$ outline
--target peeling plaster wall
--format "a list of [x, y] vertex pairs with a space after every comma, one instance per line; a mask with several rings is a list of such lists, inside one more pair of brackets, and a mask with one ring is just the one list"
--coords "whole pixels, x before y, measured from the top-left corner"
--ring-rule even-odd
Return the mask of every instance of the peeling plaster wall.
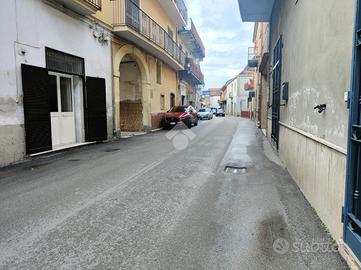
[[[306, 197], [330, 231], [333, 237], [338, 241], [342, 236], [341, 211], [344, 202], [346, 163], [346, 154], [334, 149], [347, 149], [348, 117], [347, 105], [344, 99], [344, 92], [350, 89], [354, 10], [354, 1], [350, 0], [301, 0], [297, 2], [286, 0], [278, 0], [274, 9], [271, 25], [271, 53], [280, 35], [283, 37], [282, 82], [289, 82], [289, 102], [280, 108], [280, 121], [286, 125], [280, 125], [279, 153], [287, 168]], [[316, 105], [327, 103], [327, 111], [321, 114], [313, 109]], [[270, 138], [271, 124], [269, 120], [268, 138]], [[323, 140], [327, 142], [331, 147], [324, 145]]]
[[[301, 0], [295, 5], [295, 1], [279, 0], [273, 16], [272, 27], [272, 51], [280, 35], [283, 36], [282, 82], [289, 82], [289, 100], [287, 105], [281, 108], [281, 121], [328, 141], [343, 148], [347, 147], [347, 134], [348, 114], [347, 105], [344, 99], [344, 92], [350, 90], [354, 9], [354, 0], [340, 0]], [[322, 115], [313, 109], [316, 105], [327, 103], [327, 110]]]
[[[161, 84], [157, 83], [157, 59], [142, 49], [137, 47], [125, 40], [121, 39], [114, 39], [112, 44], [113, 48], [113, 52], [114, 70], [120, 63], [116, 62], [121, 60], [115, 58], [118, 51], [125, 47], [130, 47], [139, 52], [138, 67], [142, 66], [147, 68], [149, 75], [148, 82], [143, 81], [146, 78], [142, 78], [143, 82], [143, 110], [145, 109], [146, 104], [149, 115], [143, 111], [143, 114], [144, 118], [149, 119], [149, 123], [142, 120], [147, 128], [156, 128], [160, 127], [160, 123], [159, 119], [164, 113], [170, 109], [170, 98], [171, 94], [175, 94], [175, 101], [176, 105], [179, 105], [181, 100], [180, 93], [178, 90], [177, 72], [164, 63], [162, 61], [161, 74]], [[120, 130], [120, 113], [119, 109], [120, 95], [121, 88], [119, 79], [115, 75], [114, 80], [114, 87], [115, 111], [114, 115], [115, 117], [115, 125], [118, 133]], [[164, 110], [161, 110], [161, 103], [160, 101], [161, 95], [164, 95]], [[185, 81], [179, 82], [186, 88]], [[159, 123], [152, 125], [152, 123]]]
[[0, 159], [0, 167], [20, 160], [25, 157], [25, 139], [21, 76], [21, 63], [42, 67], [45, 67], [45, 47], [52, 48], [84, 58], [86, 76], [101, 77], [106, 79], [108, 132], [110, 138], [113, 130], [112, 80], [111, 73], [112, 69], [111, 62], [111, 44], [100, 44], [93, 36], [93, 30], [89, 28], [90, 21], [71, 12], [49, 5], [46, 1], [36, 0], [15, 0], [9, 2], [0, 9], [0, 32], [2, 39], [0, 43]]

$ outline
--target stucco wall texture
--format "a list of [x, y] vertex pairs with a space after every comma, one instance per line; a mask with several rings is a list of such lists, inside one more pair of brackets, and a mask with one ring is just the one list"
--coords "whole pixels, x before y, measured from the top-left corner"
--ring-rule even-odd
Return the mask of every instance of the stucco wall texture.
[[[301, 0], [295, 5], [294, 1], [280, 0], [276, 5], [280, 7], [275, 9], [274, 19], [271, 23], [272, 35], [272, 50], [281, 34], [283, 40], [282, 77], [282, 82], [289, 82], [289, 100], [287, 106], [281, 107], [281, 121], [326, 140], [341, 147], [346, 148], [347, 142], [348, 112], [346, 103], [344, 99], [344, 93], [350, 89], [354, 12], [354, 1], [350, 0], [341, 1], [335, 0]], [[313, 109], [315, 105], [327, 103], [327, 110], [322, 115]]]
[[[347, 105], [344, 99], [344, 93], [350, 89], [354, 10], [354, 1], [350, 0], [341, 1], [337, 0], [304, 0], [298, 1], [278, 0], [276, 4], [271, 23], [271, 51], [273, 59], [273, 49], [281, 34], [283, 39], [282, 64], [282, 82], [289, 82], [289, 102], [280, 109], [280, 121], [286, 125], [280, 125], [279, 152], [289, 171], [306, 197], [330, 231], [333, 237], [337, 240], [341, 239], [342, 235], [341, 210], [344, 203], [346, 151], [337, 151], [336, 148], [347, 149], [348, 117]], [[320, 114], [313, 108], [319, 104], [327, 104], [327, 111]], [[328, 146], [322, 143], [323, 140], [327, 142]]]
[[[0, 42], [0, 151], [0, 167], [23, 159], [25, 154], [25, 139], [21, 76], [21, 63], [42, 67], [45, 67], [45, 46], [84, 58], [86, 76], [101, 77], [106, 79], [108, 134], [111, 138], [113, 129], [112, 110], [111, 44], [102, 45], [93, 36], [92, 29], [90, 29], [91, 22], [74, 14], [70, 16], [60, 8], [55, 8], [47, 2], [36, 0], [11, 1], [0, 9], [0, 20], [1, 24], [0, 31], [1, 37], [7, 37]], [[28, 14], [36, 14], [36, 16], [28, 16]]]

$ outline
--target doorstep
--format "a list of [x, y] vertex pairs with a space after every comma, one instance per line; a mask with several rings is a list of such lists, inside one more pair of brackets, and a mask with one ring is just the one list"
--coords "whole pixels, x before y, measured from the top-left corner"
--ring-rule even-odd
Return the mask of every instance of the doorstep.
[[355, 255], [345, 242], [342, 241], [344, 240], [340, 240], [339, 247], [339, 252], [350, 268], [352, 270], [361, 270], [361, 264], [357, 257]]
[[157, 129], [153, 129], [150, 131], [151, 133], [156, 132], [163, 130], [163, 128], [155, 128]]
[[28, 155], [31, 157], [35, 157], [46, 154], [60, 152], [64, 150], [72, 149], [76, 148], [93, 144], [97, 143], [95, 142], [85, 142], [87, 143], [82, 143], [74, 144], [58, 147], [58, 148], [47, 151], [42, 152], [34, 154]]
[[146, 132], [120, 132], [120, 137], [121, 139], [134, 137], [135, 136], [140, 136], [145, 135], [148, 133]]

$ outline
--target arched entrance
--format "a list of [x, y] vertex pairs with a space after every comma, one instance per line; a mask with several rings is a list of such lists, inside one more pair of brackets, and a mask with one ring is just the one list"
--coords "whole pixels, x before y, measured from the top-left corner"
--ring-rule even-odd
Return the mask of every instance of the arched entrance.
[[139, 49], [131, 45], [124, 45], [117, 50], [114, 56], [114, 76], [115, 124], [117, 132], [122, 131], [145, 131], [149, 129], [151, 124], [150, 107], [150, 91], [149, 72], [146, 57]]
[[142, 87], [142, 78], [140, 70], [138, 65], [133, 56], [127, 53], [123, 58], [120, 64], [119, 90], [120, 108], [119, 112], [120, 122], [120, 129], [123, 131], [141, 131], [144, 129], [143, 120], [143, 106], [142, 102], [143, 98]]

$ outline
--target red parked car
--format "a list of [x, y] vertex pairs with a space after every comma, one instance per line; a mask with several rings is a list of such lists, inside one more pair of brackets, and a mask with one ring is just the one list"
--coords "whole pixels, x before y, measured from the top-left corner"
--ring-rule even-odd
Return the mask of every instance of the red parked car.
[[192, 106], [175, 106], [170, 110], [166, 113], [163, 126], [165, 128], [170, 129], [174, 127], [180, 123], [184, 123], [189, 129], [193, 126], [197, 126], [198, 125], [198, 121], [197, 112]]

